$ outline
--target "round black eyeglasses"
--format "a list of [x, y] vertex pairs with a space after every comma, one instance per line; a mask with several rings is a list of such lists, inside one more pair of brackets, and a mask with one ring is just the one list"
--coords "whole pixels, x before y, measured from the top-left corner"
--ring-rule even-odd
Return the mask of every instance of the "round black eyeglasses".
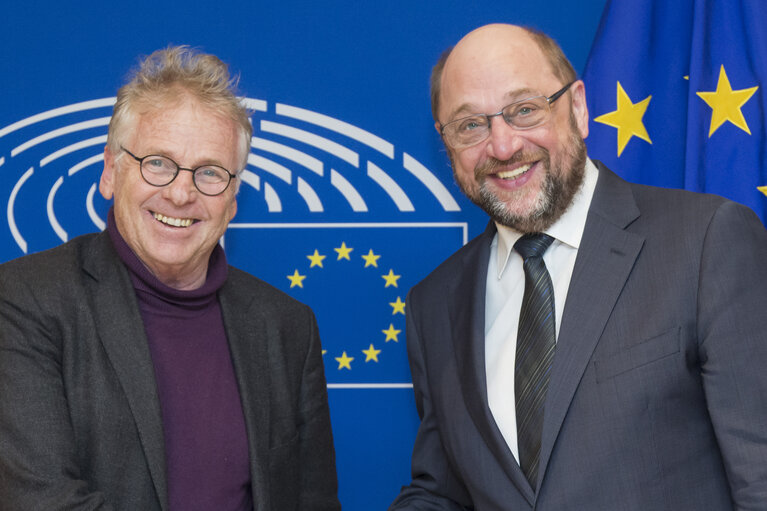
[[152, 186], [161, 187], [168, 185], [176, 178], [179, 172], [183, 170], [192, 172], [193, 182], [199, 192], [208, 196], [217, 196], [224, 192], [228, 187], [232, 179], [237, 177], [223, 167], [215, 165], [204, 165], [194, 168], [184, 168], [178, 165], [174, 160], [162, 155], [149, 155], [142, 157], [137, 156], [121, 146], [121, 149], [139, 163], [141, 175], [145, 182]]

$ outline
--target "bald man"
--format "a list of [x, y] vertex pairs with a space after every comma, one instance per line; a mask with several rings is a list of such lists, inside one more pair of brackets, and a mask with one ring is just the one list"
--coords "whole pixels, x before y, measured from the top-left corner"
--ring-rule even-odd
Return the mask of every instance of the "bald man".
[[762, 325], [767, 298], [767, 234], [758, 218], [747, 208], [719, 197], [631, 184], [587, 156], [588, 115], [584, 86], [556, 43], [544, 34], [511, 25], [488, 25], [470, 33], [440, 59], [432, 73], [432, 107], [436, 127], [446, 147], [457, 183], [465, 194], [491, 217], [486, 231], [456, 253], [410, 291], [407, 303], [407, 342], [420, 425], [413, 452], [411, 484], [403, 489], [390, 510], [606, 510], [767, 510], [767, 329]]

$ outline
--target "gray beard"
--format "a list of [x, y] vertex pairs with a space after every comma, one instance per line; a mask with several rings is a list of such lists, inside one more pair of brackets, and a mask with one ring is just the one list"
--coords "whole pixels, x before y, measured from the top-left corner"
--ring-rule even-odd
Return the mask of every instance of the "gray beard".
[[572, 140], [572, 152], [568, 154], [567, 162], [570, 166], [569, 173], [561, 168], [551, 168], [548, 154], [542, 162], [549, 170], [542, 185], [537, 198], [537, 203], [533, 210], [524, 216], [512, 213], [508, 209], [503, 201], [494, 195], [483, 182], [480, 186], [478, 196], [474, 202], [480, 207], [495, 221], [500, 224], [524, 233], [531, 232], [542, 232], [549, 227], [564, 214], [570, 206], [575, 195], [582, 186], [587, 155], [585, 144], [579, 136], [575, 135]]

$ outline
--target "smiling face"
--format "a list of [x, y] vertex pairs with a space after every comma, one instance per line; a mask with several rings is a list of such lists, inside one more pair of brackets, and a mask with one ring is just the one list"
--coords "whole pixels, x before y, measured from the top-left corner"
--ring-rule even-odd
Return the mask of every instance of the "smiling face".
[[[178, 289], [195, 289], [205, 282], [209, 257], [236, 212], [235, 182], [231, 183], [224, 193], [212, 197], [201, 194], [194, 186], [191, 172], [181, 171], [172, 183], [163, 187], [151, 186], [143, 180], [138, 163], [126, 154], [114, 154], [107, 148], [105, 152], [105, 164], [100, 183], [100, 191], [106, 199], [114, 198], [114, 212], [117, 228], [129, 246], [153, 274], [165, 284]], [[167, 107], [151, 108], [138, 115], [125, 140], [125, 148], [140, 157], [151, 154], [167, 156], [186, 169], [206, 164], [215, 164], [235, 172], [242, 158], [237, 145], [241, 137], [235, 122], [219, 115], [196, 100], [187, 96]]]
[[[583, 83], [577, 80], [568, 92], [552, 104], [549, 118], [545, 123], [532, 129], [520, 130], [511, 127], [499, 116], [493, 117], [489, 137], [476, 145], [458, 150], [448, 149], [456, 181], [467, 196], [486, 211], [494, 220], [523, 232], [542, 231], [553, 223], [569, 206], [582, 181], [586, 157], [584, 139], [588, 133], [588, 120]], [[476, 113], [495, 113], [514, 101], [534, 96], [549, 96], [566, 84], [556, 77], [542, 51], [524, 29], [507, 25], [491, 25], [475, 30], [460, 41], [450, 54], [442, 73], [439, 120], [443, 124]]]

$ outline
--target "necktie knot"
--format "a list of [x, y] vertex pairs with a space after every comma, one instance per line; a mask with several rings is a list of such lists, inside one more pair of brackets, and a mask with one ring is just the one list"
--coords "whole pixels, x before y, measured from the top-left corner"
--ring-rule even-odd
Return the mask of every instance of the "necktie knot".
[[526, 260], [530, 257], [541, 257], [554, 240], [551, 236], [543, 233], [527, 233], [517, 240], [513, 248]]

